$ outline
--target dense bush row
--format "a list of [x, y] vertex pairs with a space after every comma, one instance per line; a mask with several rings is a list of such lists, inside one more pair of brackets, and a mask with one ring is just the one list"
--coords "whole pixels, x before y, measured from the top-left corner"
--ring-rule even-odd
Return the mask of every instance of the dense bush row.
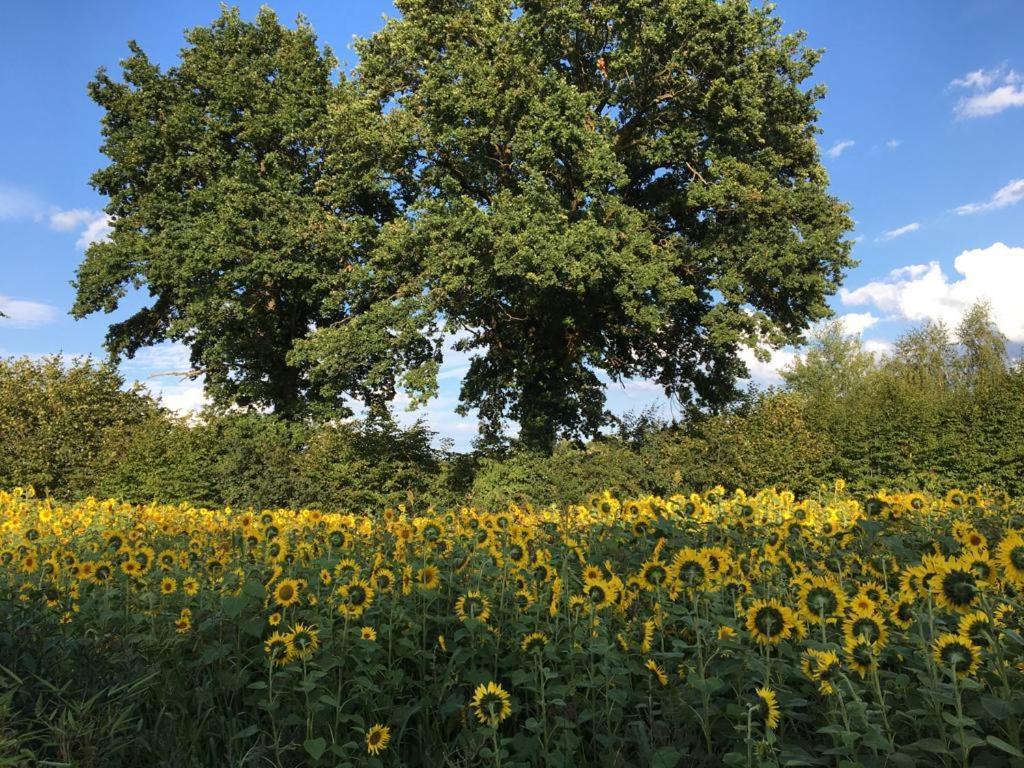
[[431, 447], [434, 435], [422, 425], [402, 429], [386, 414], [362, 421], [292, 422], [260, 413], [210, 413], [190, 421], [172, 416], [143, 392], [126, 389], [117, 371], [85, 361], [14, 359], [0, 362], [0, 487], [28, 486], [61, 498], [110, 497], [133, 501], [182, 501], [213, 506], [313, 506], [355, 512], [398, 502], [446, 507], [468, 501], [485, 506], [517, 501], [569, 503], [607, 487], [624, 494], [666, 494], [714, 487], [763, 487], [782, 483], [802, 494], [844, 476], [856, 492], [883, 487], [936, 491], [982, 485], [1024, 494], [1024, 367], [1007, 359], [1005, 341], [993, 330], [982, 307], [969, 314], [952, 342], [944, 328], [928, 325], [899, 339], [892, 354], [878, 361], [835, 325], [820, 332], [798, 364], [785, 372], [785, 388], [753, 393], [725, 413], [691, 413], [673, 426], [641, 414], [622, 421], [613, 433], [582, 446], [563, 443], [550, 455], [533, 454], [510, 447], [482, 446], [468, 455]]

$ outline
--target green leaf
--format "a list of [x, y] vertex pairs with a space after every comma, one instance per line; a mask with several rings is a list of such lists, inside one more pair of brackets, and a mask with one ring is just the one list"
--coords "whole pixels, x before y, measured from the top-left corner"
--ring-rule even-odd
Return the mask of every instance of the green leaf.
[[327, 746], [327, 743], [325, 739], [320, 737], [305, 740], [303, 747], [312, 758], [315, 761], [319, 760], [325, 751]]
[[1014, 757], [1024, 759], [1024, 752], [1023, 752], [1005, 741], [993, 735], [989, 735], [984, 739], [989, 745], [998, 749]]

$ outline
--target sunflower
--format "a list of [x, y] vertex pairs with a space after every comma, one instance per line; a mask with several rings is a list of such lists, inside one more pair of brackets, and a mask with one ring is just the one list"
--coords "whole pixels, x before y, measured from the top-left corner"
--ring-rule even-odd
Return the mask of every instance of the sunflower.
[[1018, 585], [1024, 585], [1024, 539], [1018, 531], [1010, 531], [999, 544], [996, 553], [996, 559], [1006, 579]]
[[846, 639], [844, 646], [845, 657], [850, 666], [863, 678], [877, 667], [877, 650], [874, 644], [861, 638]]
[[811, 623], [831, 622], [843, 613], [846, 603], [846, 597], [842, 588], [834, 578], [828, 577], [814, 576], [805, 582], [800, 589], [798, 601], [800, 611]]
[[369, 626], [363, 626], [360, 631], [360, 635], [361, 639], [369, 641], [377, 641], [377, 632], [373, 627]]
[[653, 591], [663, 588], [669, 577], [669, 573], [665, 564], [655, 558], [644, 562], [641, 566], [639, 580], [641, 588], [647, 591]]
[[990, 638], [995, 627], [985, 612], [981, 611], [975, 611], [961, 615], [958, 625], [957, 631], [960, 636], [969, 638], [975, 645], [981, 648], [987, 648], [990, 644]]
[[436, 566], [430, 565], [425, 565], [417, 572], [417, 581], [419, 586], [427, 590], [433, 590], [438, 588], [440, 584], [440, 571]]
[[285, 639], [288, 646], [289, 659], [309, 659], [320, 645], [317, 628], [299, 623], [291, 628]]
[[753, 603], [747, 611], [746, 622], [747, 629], [758, 643], [775, 645], [790, 637], [796, 624], [796, 618], [792, 610], [774, 599], [760, 599]]
[[956, 507], [962, 507], [966, 505], [967, 501], [967, 495], [962, 490], [954, 488], [948, 491], [945, 496], [945, 501], [948, 505]]
[[191, 610], [187, 608], [183, 608], [180, 613], [178, 618], [174, 623], [175, 631], [179, 634], [187, 634], [191, 628], [191, 621], [192, 615]]
[[883, 616], [875, 610], [862, 612], [851, 612], [844, 621], [842, 629], [844, 637], [847, 641], [852, 643], [858, 640], [862, 640], [871, 644], [877, 651], [885, 647], [888, 637], [888, 633]]
[[653, 659], [648, 658], [645, 662], [645, 668], [653, 674], [661, 686], [666, 686], [668, 682], [668, 678], [664, 668]]
[[705, 555], [692, 548], [687, 547], [674, 554], [671, 565], [672, 577], [681, 587], [692, 590], [700, 588], [708, 579], [710, 569]]
[[464, 595], [459, 597], [455, 604], [455, 611], [460, 620], [464, 622], [470, 619], [475, 619], [482, 622], [486, 622], [490, 615], [491, 610], [490, 601], [478, 591], [471, 591]]
[[289, 578], [281, 580], [274, 589], [273, 594], [273, 601], [284, 609], [299, 602], [300, 598], [300, 586], [298, 580]]
[[824, 651], [812, 649], [807, 649], [801, 666], [805, 674], [809, 679], [818, 683], [819, 691], [825, 695], [830, 695], [836, 691], [833, 682], [841, 673], [840, 660], [835, 651], [828, 650]]
[[598, 610], [605, 608], [615, 603], [617, 595], [612, 584], [608, 580], [602, 579], [587, 580], [584, 584], [584, 597]]
[[938, 605], [948, 610], [961, 613], [971, 611], [981, 600], [981, 583], [969, 565], [958, 558], [948, 560], [938, 567], [935, 577], [930, 580], [930, 590]]
[[942, 633], [933, 645], [933, 657], [939, 666], [955, 674], [960, 678], [973, 674], [980, 664], [980, 654], [979, 649], [968, 636], [950, 633]]
[[338, 611], [343, 615], [353, 618], [359, 618], [369, 606], [373, 603], [375, 592], [369, 581], [358, 579], [350, 583], [339, 586], [335, 593], [338, 600]]
[[521, 650], [526, 653], [537, 651], [541, 651], [548, 644], [548, 638], [546, 633], [535, 631], [524, 635], [520, 644]]
[[492, 727], [496, 727], [512, 713], [510, 697], [500, 684], [493, 682], [479, 685], [475, 690], [471, 702], [471, 707], [480, 723]]
[[195, 596], [199, 590], [199, 584], [196, 578], [188, 577], [182, 581], [182, 588], [186, 595], [191, 596]]
[[780, 719], [780, 710], [778, 704], [777, 697], [774, 691], [767, 687], [761, 687], [756, 690], [756, 700], [754, 706], [754, 710], [757, 717], [764, 725], [769, 730], [775, 730], [778, 726]]
[[175, 579], [170, 577], [164, 577], [160, 583], [160, 593], [165, 596], [174, 594], [177, 589], [177, 583]]
[[366, 744], [368, 754], [375, 755], [379, 754], [387, 748], [391, 738], [390, 727], [380, 724], [374, 724], [366, 733]]
[[916, 617], [915, 608], [915, 598], [913, 594], [903, 592], [896, 600], [889, 613], [889, 619], [893, 624], [901, 629], [905, 630], [911, 627]]

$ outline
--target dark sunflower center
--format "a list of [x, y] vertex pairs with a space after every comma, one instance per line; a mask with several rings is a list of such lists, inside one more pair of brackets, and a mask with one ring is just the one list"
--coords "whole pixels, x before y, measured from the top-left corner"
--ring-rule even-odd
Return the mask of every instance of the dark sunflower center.
[[954, 606], [965, 606], [971, 604], [977, 593], [974, 575], [967, 571], [955, 570], [943, 576], [941, 584], [943, 594]]
[[972, 659], [972, 652], [970, 648], [958, 642], [954, 642], [944, 646], [941, 652], [941, 657], [944, 663], [959, 673], [965, 672], [970, 668]]
[[851, 627], [853, 636], [862, 638], [869, 642], [874, 642], [880, 637], [880, 629], [876, 621], [870, 618], [864, 617], [856, 620]]
[[755, 614], [754, 625], [764, 636], [773, 637], [782, 633], [784, 623], [784, 619], [782, 613], [776, 608], [771, 606], [767, 606], [762, 608]]
[[647, 582], [653, 585], [659, 585], [665, 580], [666, 572], [662, 566], [651, 566], [647, 569], [646, 578]]
[[808, 592], [806, 603], [809, 611], [816, 616], [821, 617], [829, 615], [835, 612], [838, 607], [838, 599], [832, 590], [824, 587], [815, 587]]
[[686, 583], [691, 586], [703, 583], [705, 574], [704, 567], [699, 563], [695, 561], [686, 561], [680, 568], [680, 578]]
[[1009, 560], [1013, 567], [1019, 570], [1024, 570], [1024, 546], [1019, 546], [1012, 549], [1009, 554]]

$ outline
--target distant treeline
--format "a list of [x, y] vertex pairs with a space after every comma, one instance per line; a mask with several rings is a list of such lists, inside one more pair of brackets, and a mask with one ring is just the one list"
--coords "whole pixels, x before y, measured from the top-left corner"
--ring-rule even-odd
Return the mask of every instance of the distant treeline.
[[668, 494], [716, 486], [756, 488], [777, 484], [808, 494], [842, 476], [854, 491], [883, 487], [943, 491], [951, 487], [992, 486], [1017, 495], [1024, 492], [1024, 366], [1007, 358], [1005, 339], [995, 330], [985, 306], [971, 310], [954, 334], [939, 324], [927, 324], [900, 337], [890, 354], [877, 358], [835, 324], [820, 329], [796, 364], [783, 372], [784, 387], [752, 392], [741, 402], [718, 414], [695, 412], [670, 425], [647, 413], [623, 418], [617, 432], [580, 446], [562, 442], [550, 456], [521, 451], [514, 444], [479, 445], [471, 454], [433, 448], [434, 436], [425, 426], [400, 427], [386, 412], [359, 421], [290, 421], [263, 413], [208, 412], [189, 419], [174, 416], [142, 390], [129, 388], [114, 368], [82, 359], [0, 359], [0, 487], [29, 486], [58, 498], [113, 497], [139, 502], [154, 500], [240, 507], [312, 506], [358, 512], [403, 502], [415, 508], [506, 504], [509, 500], [539, 504], [577, 502], [605, 489], [626, 494]]

